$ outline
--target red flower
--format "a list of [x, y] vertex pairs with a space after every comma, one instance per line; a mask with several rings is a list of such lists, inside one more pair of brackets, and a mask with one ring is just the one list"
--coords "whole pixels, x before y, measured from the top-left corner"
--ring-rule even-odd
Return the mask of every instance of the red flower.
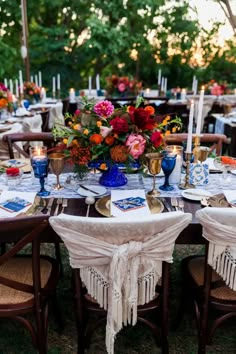
[[153, 129], [155, 125], [155, 121], [154, 120], [150, 118], [150, 113], [142, 108], [137, 108], [131, 112], [130, 111], [131, 119], [131, 120], [139, 129], [144, 130], [151, 130]]
[[125, 133], [129, 131], [129, 126], [127, 120], [124, 118], [118, 117], [117, 115], [117, 117], [113, 119], [110, 121], [110, 125], [113, 127], [113, 131], [116, 133]]
[[155, 148], [157, 148], [161, 145], [162, 141], [162, 139], [161, 132], [157, 131], [153, 132], [150, 138], [151, 143], [153, 144]]

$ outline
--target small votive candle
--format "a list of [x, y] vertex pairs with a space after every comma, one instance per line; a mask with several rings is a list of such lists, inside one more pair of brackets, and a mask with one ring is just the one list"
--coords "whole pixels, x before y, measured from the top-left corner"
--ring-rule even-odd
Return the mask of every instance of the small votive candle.
[[21, 180], [21, 172], [19, 168], [13, 167], [11, 167], [6, 169], [7, 183], [7, 185], [11, 186], [15, 186], [19, 184]]
[[167, 151], [171, 154], [176, 155], [176, 163], [174, 169], [170, 175], [169, 179], [169, 183], [175, 184], [179, 184], [181, 179], [181, 172], [183, 160], [183, 147], [179, 145], [170, 145], [165, 148], [166, 152]]

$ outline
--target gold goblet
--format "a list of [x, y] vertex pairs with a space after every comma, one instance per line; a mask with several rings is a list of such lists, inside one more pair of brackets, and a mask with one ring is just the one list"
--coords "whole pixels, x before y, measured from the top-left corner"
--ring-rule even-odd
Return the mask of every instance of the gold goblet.
[[204, 162], [207, 158], [210, 152], [210, 148], [209, 147], [201, 146], [200, 145], [198, 154], [198, 158], [202, 164], [202, 162]]
[[62, 153], [53, 153], [49, 155], [50, 165], [52, 172], [56, 175], [57, 181], [55, 186], [54, 187], [55, 190], [59, 190], [64, 188], [61, 184], [60, 186], [59, 177], [59, 176], [63, 170], [65, 162], [65, 155]]
[[156, 190], [156, 175], [160, 173], [162, 164], [163, 154], [161, 153], [149, 153], [145, 155], [147, 159], [148, 163], [148, 168], [149, 172], [153, 175], [153, 186], [152, 190], [147, 193], [149, 195], [153, 197], [160, 195], [160, 192]]

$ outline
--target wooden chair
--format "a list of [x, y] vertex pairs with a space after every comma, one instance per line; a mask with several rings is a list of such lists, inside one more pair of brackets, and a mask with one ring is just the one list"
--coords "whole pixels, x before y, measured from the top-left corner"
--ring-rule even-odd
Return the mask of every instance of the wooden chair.
[[[229, 139], [223, 134], [208, 134], [206, 133], [201, 135], [200, 140], [201, 144], [203, 144], [209, 146], [211, 152], [215, 152], [218, 157], [222, 154], [222, 150], [223, 146], [229, 144]], [[168, 145], [182, 145], [186, 143], [188, 134], [186, 133], [179, 133], [174, 134], [166, 135], [165, 139], [165, 143]]]
[[[203, 227], [203, 235], [206, 239], [207, 244], [206, 249], [206, 256], [191, 256], [186, 258], [182, 261], [183, 283], [183, 292], [178, 321], [182, 318], [186, 304], [190, 300], [194, 302], [195, 313], [198, 332], [198, 354], [206, 354], [206, 345], [211, 343], [216, 330], [220, 326], [227, 320], [236, 316], [236, 279], [234, 271], [235, 267], [235, 255], [231, 255], [231, 247], [236, 247], [235, 237], [236, 231], [236, 211], [232, 208], [205, 208], [195, 213]], [[232, 267], [230, 266], [232, 260]]]
[[[48, 148], [48, 149], [52, 148], [58, 141], [53, 137], [52, 133], [48, 132], [43, 132], [41, 133], [17, 133], [7, 134], [3, 136], [3, 141], [7, 143], [8, 147], [9, 155], [10, 159], [11, 159], [15, 158], [14, 153], [14, 151], [27, 158], [29, 158], [29, 153], [28, 149], [29, 147], [29, 142], [38, 142], [36, 141], [43, 142]], [[17, 142], [28, 143], [23, 145], [18, 145]]]
[[[48, 227], [48, 219], [44, 216], [33, 216], [31, 217], [20, 217], [16, 218], [0, 219], [0, 239], [5, 241], [14, 242], [9, 244], [4, 253], [0, 255], [0, 318], [16, 320], [23, 325], [30, 333], [34, 345], [40, 354], [45, 354], [47, 350], [48, 306], [49, 302], [53, 300], [54, 311], [59, 321], [59, 308], [57, 307], [56, 292], [56, 288], [59, 277], [60, 268], [58, 263], [54, 258], [46, 256], [40, 255], [40, 240], [42, 235]], [[33, 321], [31, 318], [28, 314], [33, 314]], [[23, 251], [27, 248], [27, 252]]]
[[[50, 223], [52, 227], [63, 240], [70, 256], [70, 262], [74, 276], [78, 339], [78, 353], [84, 353], [85, 347], [88, 347], [91, 336], [102, 322], [107, 321], [106, 332], [106, 345], [108, 353], [113, 353], [116, 334], [122, 329], [123, 325], [131, 324], [135, 325], [137, 321], [147, 325], [152, 332], [157, 342], [159, 338], [159, 327], [161, 331], [161, 341], [162, 353], [168, 353], [168, 304], [169, 282], [169, 268], [174, 247], [175, 240], [179, 234], [191, 221], [191, 215], [180, 212], [158, 214], [144, 217], [140, 219], [112, 218], [92, 218], [80, 217], [62, 214], [50, 218]], [[88, 321], [93, 314], [99, 315], [97, 321]], [[152, 313], [156, 316], [154, 320], [147, 319], [146, 315]]]

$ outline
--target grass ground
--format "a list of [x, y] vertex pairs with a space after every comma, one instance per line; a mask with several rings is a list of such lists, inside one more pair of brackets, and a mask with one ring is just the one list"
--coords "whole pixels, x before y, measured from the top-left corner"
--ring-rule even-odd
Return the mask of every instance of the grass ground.
[[[73, 299], [71, 289], [71, 275], [70, 268], [68, 264], [68, 257], [64, 256], [65, 263], [64, 267], [65, 271], [64, 278], [60, 281], [58, 293], [65, 320], [65, 330], [60, 334], [56, 331], [56, 327], [54, 323], [52, 314], [50, 314], [50, 319], [48, 341], [48, 354], [77, 354], [77, 340], [73, 304]], [[156, 345], [150, 331], [141, 325], [138, 325], [134, 328], [125, 328], [117, 337], [115, 345], [115, 354], [155, 354], [160, 353], [160, 349]], [[21, 326], [12, 322], [6, 322], [5, 320], [0, 322], [0, 354], [32, 354], [36, 353], [32, 346], [29, 335]], [[197, 353], [197, 341], [196, 328], [193, 313], [190, 308], [177, 331], [170, 331], [169, 338], [170, 354], [193, 354]], [[180, 260], [185, 256], [201, 252], [201, 247], [197, 246], [183, 246], [177, 245], [171, 272], [171, 286], [170, 303], [171, 321], [174, 317], [178, 306], [181, 286], [181, 279], [179, 269]], [[236, 354], [235, 320], [231, 320], [216, 332], [213, 345], [208, 347], [207, 353], [212, 354]], [[90, 354], [106, 354], [104, 339], [104, 328], [100, 328], [93, 336], [91, 345], [88, 352]]]

